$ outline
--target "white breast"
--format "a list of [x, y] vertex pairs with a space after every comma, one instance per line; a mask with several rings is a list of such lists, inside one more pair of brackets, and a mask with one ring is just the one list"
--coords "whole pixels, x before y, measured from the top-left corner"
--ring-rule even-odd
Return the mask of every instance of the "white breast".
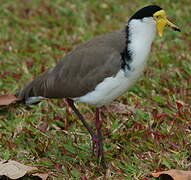
[[143, 71], [146, 64], [146, 60], [148, 55], [150, 51], [151, 44], [153, 40], [155, 35], [156, 29], [155, 21], [151, 18], [145, 18], [141, 21], [142, 20], [131, 20], [129, 24], [129, 38], [130, 42], [128, 45], [128, 47], [132, 54], [131, 71], [129, 71], [125, 73], [122, 69], [115, 75], [114, 76], [105, 78], [102, 82], [97, 85], [94, 91], [90, 92], [85, 95], [80, 97], [74, 98], [74, 100], [91, 104], [98, 106], [101, 106], [107, 104], [111, 102], [119, 96], [126, 92], [130, 86], [134, 84], [134, 83]]

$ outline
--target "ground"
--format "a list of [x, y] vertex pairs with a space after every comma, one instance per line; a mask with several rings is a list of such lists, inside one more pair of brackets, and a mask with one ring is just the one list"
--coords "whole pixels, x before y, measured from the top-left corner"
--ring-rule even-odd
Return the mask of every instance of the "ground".
[[[56, 180], [61, 179], [118, 179], [149, 180], [152, 172], [174, 168], [186, 170], [191, 170], [191, 112], [190, 108], [191, 102], [191, 55], [190, 16], [191, 8], [189, 0], [182, 2], [178, 0], [172, 1], [154, 0], [157, 4], [163, 7], [172, 21], [182, 29], [181, 33], [166, 29], [163, 38], [157, 37], [153, 45], [151, 54], [144, 74], [129, 92], [117, 99], [115, 103], [120, 103], [129, 110], [124, 111], [114, 108], [108, 107], [108, 111], [103, 112], [104, 123], [103, 128], [105, 147], [105, 154], [108, 168], [105, 174], [102, 168], [98, 166], [96, 159], [91, 157], [91, 140], [89, 134], [78, 119], [67, 106], [65, 100], [47, 100], [35, 106], [29, 107], [18, 105], [0, 109], [0, 159], [12, 159], [28, 165], [36, 166], [45, 171], [50, 173], [50, 179]], [[136, 1], [118, 0], [100, 0], [96, 1], [84, 0], [33, 0], [1, 0], [0, 13], [0, 94], [14, 93], [32, 79], [58, 62], [69, 51], [78, 44], [95, 36], [122, 28], [127, 22], [129, 17], [139, 8], [149, 4], [149, 0]], [[93, 125], [95, 108], [82, 104], [77, 105], [88, 121]]]

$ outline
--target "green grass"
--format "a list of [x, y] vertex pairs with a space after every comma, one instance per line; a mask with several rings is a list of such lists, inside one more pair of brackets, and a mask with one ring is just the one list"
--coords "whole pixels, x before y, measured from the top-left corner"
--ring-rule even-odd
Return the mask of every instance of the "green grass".
[[[187, 170], [191, 168], [190, 162], [191, 152], [191, 112], [190, 108], [191, 102], [191, 57], [190, 14], [191, 10], [190, 1], [186, 0], [182, 4], [180, 0], [173, 1], [164, 1], [160, 0], [155, 2], [163, 7], [172, 21], [181, 27], [182, 33], [174, 32], [168, 29], [162, 38], [157, 37], [153, 45], [152, 51], [144, 75], [128, 93], [116, 100], [136, 109], [134, 113], [129, 111], [126, 115], [104, 112], [104, 130], [105, 152], [108, 168], [105, 175], [95, 159], [91, 157], [91, 140], [89, 135], [75, 115], [69, 116], [72, 112], [63, 100], [45, 101], [36, 106], [26, 107], [20, 105], [0, 109], [0, 158], [16, 160], [25, 164], [36, 166], [47, 172], [51, 172], [50, 179], [103, 179], [122, 179], [149, 180], [151, 172], [174, 168]], [[131, 14], [141, 7], [148, 5], [151, 1], [104, 0], [100, 1], [76, 0], [67, 1], [63, 0], [32, 1], [28, 0], [1, 0], [0, 13], [0, 94], [14, 93], [37, 75], [51, 67], [76, 45], [97, 35], [123, 28]], [[93, 126], [94, 114], [94, 108], [83, 104], [77, 105]]]

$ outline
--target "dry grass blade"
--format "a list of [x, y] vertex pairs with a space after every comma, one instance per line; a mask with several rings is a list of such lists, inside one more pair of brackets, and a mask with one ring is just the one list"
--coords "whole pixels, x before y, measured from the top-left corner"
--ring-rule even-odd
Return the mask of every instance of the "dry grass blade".
[[47, 173], [48, 174], [36, 173], [31, 175], [36, 176], [42, 179], [42, 180], [46, 180], [48, 178], [49, 174]]

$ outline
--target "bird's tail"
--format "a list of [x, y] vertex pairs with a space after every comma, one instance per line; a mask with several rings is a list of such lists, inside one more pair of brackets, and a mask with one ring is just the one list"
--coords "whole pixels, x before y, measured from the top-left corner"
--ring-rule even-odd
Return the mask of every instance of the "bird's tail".
[[8, 106], [8, 105], [20, 102], [22, 102], [26, 104], [36, 104], [43, 100], [44, 99], [46, 99], [47, 98], [43, 96], [44, 88], [43, 77], [43, 73], [42, 75], [38, 77], [26, 85], [27, 86], [17, 92], [15, 95], [11, 94], [8, 94], [0, 96], [0, 106]]
[[[49, 98], [53, 98], [53, 97], [50, 92], [54, 89], [54, 77], [51, 76], [51, 70], [52, 72], [51, 68], [49, 71], [45, 72], [27, 84], [24, 88], [20, 90], [14, 95], [8, 96], [10, 95], [5, 95], [2, 99], [0, 95], [0, 107], [2, 101], [2, 104], [11, 104], [13, 100], [15, 102], [21, 101], [25, 103], [26, 104], [36, 104], [43, 100], [44, 99]], [[6, 98], [11, 100], [6, 103], [5, 102]]]
[[45, 87], [44, 79], [45, 73], [41, 75], [27, 84], [24, 88], [17, 92], [15, 95], [17, 98], [22, 99], [22, 101], [26, 104], [36, 104], [43, 100], [44, 99], [46, 99], [44, 91]]

